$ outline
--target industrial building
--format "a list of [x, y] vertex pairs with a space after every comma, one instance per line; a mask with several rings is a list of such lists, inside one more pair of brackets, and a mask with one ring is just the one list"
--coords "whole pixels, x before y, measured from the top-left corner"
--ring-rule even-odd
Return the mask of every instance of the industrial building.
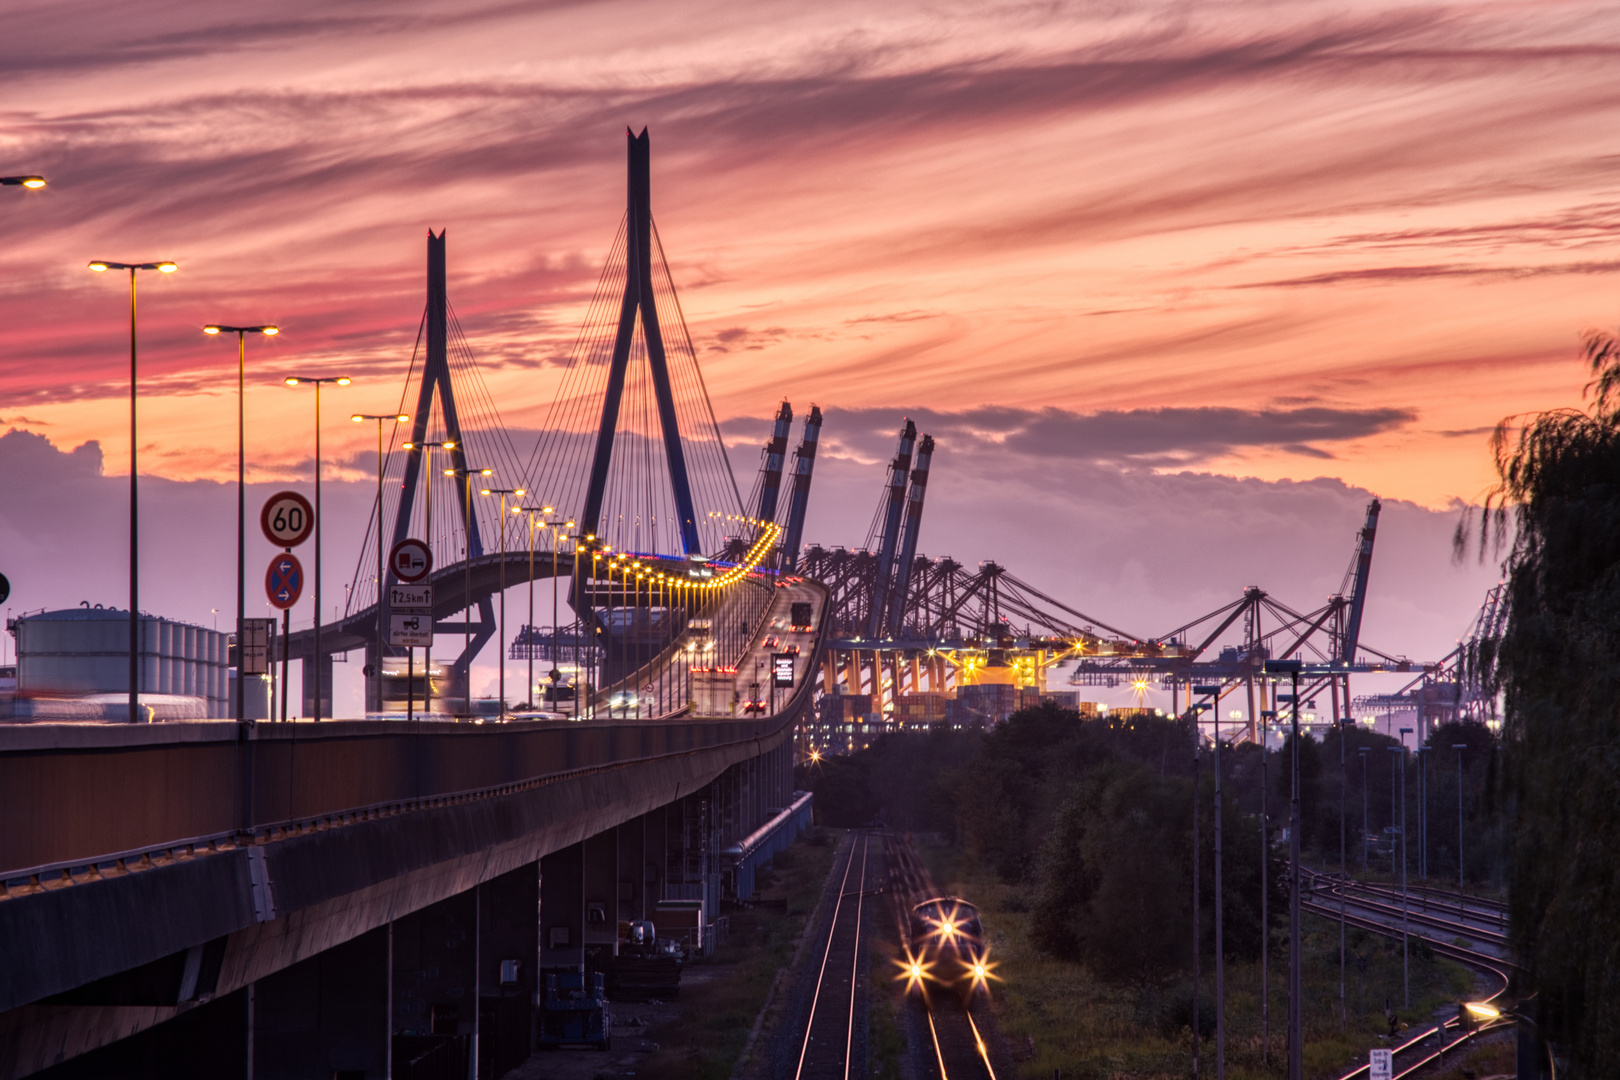
[[[15, 639], [17, 662], [16, 690], [12, 707], [13, 719], [128, 719], [129, 611], [85, 604], [81, 607], [30, 613], [7, 621], [6, 627]], [[141, 614], [138, 665], [142, 720], [191, 719], [228, 716], [230, 711], [227, 634], [202, 627]]]

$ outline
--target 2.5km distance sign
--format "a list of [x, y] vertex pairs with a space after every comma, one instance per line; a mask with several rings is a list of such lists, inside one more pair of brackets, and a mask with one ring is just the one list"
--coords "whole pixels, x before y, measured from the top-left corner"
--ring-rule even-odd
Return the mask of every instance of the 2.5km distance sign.
[[312, 506], [304, 496], [294, 491], [284, 491], [269, 497], [261, 512], [261, 529], [268, 540], [276, 546], [287, 548], [298, 546], [308, 538], [314, 528], [315, 516]]

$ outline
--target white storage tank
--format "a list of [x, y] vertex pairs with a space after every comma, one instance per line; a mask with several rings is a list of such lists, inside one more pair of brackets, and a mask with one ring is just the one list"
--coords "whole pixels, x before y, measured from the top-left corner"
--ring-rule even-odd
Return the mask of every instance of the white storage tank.
[[[12, 620], [9, 627], [16, 640], [18, 698], [79, 698], [128, 692], [129, 618], [127, 610], [87, 606], [33, 613]], [[229, 716], [226, 634], [207, 628], [166, 620], [144, 613], [140, 616], [139, 693], [198, 699], [202, 715], [212, 717]]]

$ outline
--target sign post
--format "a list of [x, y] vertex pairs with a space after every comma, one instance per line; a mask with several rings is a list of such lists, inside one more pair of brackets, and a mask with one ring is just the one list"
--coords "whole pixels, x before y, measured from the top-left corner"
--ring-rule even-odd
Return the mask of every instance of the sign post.
[[303, 572], [299, 560], [290, 553], [284, 553], [272, 559], [266, 574], [266, 591], [269, 602], [275, 607], [285, 611], [295, 605], [301, 594], [303, 583]]
[[270, 497], [263, 506], [261, 513], [261, 530], [269, 541], [277, 547], [291, 548], [302, 544], [312, 534], [315, 518], [313, 509], [305, 496], [293, 491], [283, 491]]
[[[406, 537], [393, 546], [388, 560], [389, 570], [398, 582], [388, 588], [388, 642], [390, 646], [406, 648], [407, 721], [414, 721], [414, 648], [418, 646], [431, 649], [433, 638], [432, 585], [422, 583], [432, 571], [432, 551], [424, 541]], [[424, 681], [432, 678], [424, 663]]]
[[1393, 1050], [1389, 1048], [1374, 1048], [1369, 1051], [1369, 1080], [1392, 1080], [1393, 1074]]

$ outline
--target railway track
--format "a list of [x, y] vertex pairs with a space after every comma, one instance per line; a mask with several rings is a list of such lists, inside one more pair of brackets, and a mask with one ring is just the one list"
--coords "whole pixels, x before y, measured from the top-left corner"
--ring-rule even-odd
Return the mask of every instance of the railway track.
[[[1403, 1042], [1391, 1047], [1394, 1053], [1394, 1080], [1409, 1077], [1486, 1032], [1512, 1025], [1513, 1021], [1504, 1018], [1482, 1021], [1468, 1030], [1460, 1030], [1460, 1020], [1443, 1021], [1427, 1028]], [[1436, 939], [1419, 933], [1410, 934], [1421, 938], [1434, 953], [1457, 961], [1495, 980], [1497, 987], [1483, 1002], [1507, 1013], [1507, 1009], [1498, 1004], [1508, 988], [1514, 965], [1501, 957]], [[1347, 895], [1347, 909], [1343, 916], [1347, 924], [1393, 938], [1401, 937], [1402, 928], [1399, 922], [1384, 921], [1356, 911], [1362, 905], [1393, 912], [1393, 917], [1398, 920], [1402, 909], [1384, 904], [1352, 899]], [[1304, 899], [1301, 904], [1303, 910], [1332, 921], [1340, 919], [1336, 893], [1325, 889], [1332, 900]], [[1362, 1065], [1341, 1075], [1338, 1080], [1361, 1080], [1369, 1075], [1369, 1066]], [[1345, 883], [1325, 875], [1313, 875], [1313, 881], [1333, 880], [1340, 887]], [[1483, 937], [1477, 928], [1465, 927], [1469, 938]], [[1414, 914], [1409, 921], [1415, 924], [1419, 920]]]
[[[866, 896], [875, 875], [870, 874], [873, 853], [873, 834], [865, 831], [853, 837], [843, 858], [842, 879], [819, 959], [819, 968], [794, 1076], [796, 1080], [846, 1080], [865, 1071], [856, 1061], [857, 1056], [864, 1060], [864, 1034], [857, 1044], [856, 1031], [865, 1029], [864, 1018], [857, 1022], [861, 1004], [859, 997]], [[878, 837], [875, 855], [882, 856], [884, 840]]]
[[[1313, 902], [1333, 906], [1337, 918], [1337, 901], [1342, 897], [1349, 912], [1399, 927], [1403, 921], [1408, 926], [1467, 940], [1499, 959], [1507, 950], [1506, 935], [1500, 930], [1481, 925], [1481, 921], [1464, 922], [1452, 917], [1442, 908], [1415, 907], [1409, 897], [1403, 909], [1399, 892], [1345, 880], [1334, 875], [1312, 874], [1311, 881], [1315, 897], [1328, 897]], [[1432, 940], [1432, 934], [1423, 934], [1427, 940]]]
[[[916, 1026], [927, 1030], [931, 1045], [922, 1065], [929, 1080], [997, 1080], [986, 1030], [990, 1027], [983, 990], [964, 1002], [952, 989], [931, 986], [925, 981], [919, 991], [908, 992], [908, 1007], [921, 1011], [923, 1023]], [[908, 842], [893, 840], [889, 848], [889, 868], [898, 940], [905, 942], [907, 917], [912, 905], [938, 895], [930, 876]]]

